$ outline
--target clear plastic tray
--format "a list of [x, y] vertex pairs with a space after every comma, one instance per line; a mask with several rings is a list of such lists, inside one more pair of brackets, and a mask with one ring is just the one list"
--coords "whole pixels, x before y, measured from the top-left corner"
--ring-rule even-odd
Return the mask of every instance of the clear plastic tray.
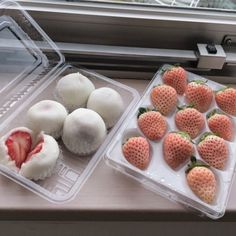
[[61, 150], [61, 154], [55, 168], [52, 176], [44, 180], [35, 182], [27, 179], [12, 171], [3, 166], [0, 166], [0, 172], [20, 184], [47, 199], [56, 202], [64, 202], [72, 199], [95, 167], [97, 163], [103, 155], [105, 150], [112, 138], [112, 137], [138, 98], [137, 92], [130, 88], [117, 82], [89, 71], [83, 69], [79, 69], [68, 65], [64, 67], [62, 71], [43, 84], [40, 89], [34, 92], [34, 94], [23, 103], [18, 110], [10, 115], [0, 126], [0, 135], [4, 134], [14, 127], [25, 126], [25, 115], [28, 109], [34, 104], [45, 99], [55, 100], [54, 96], [54, 92], [57, 81], [62, 77], [70, 73], [79, 72], [89, 78], [94, 84], [96, 88], [103, 87], [109, 87], [115, 89], [124, 98], [124, 104], [126, 109], [117, 123], [109, 132], [108, 135], [100, 147], [95, 154], [86, 157], [75, 155], [70, 152], [66, 149], [61, 141], [58, 142]]
[[32, 181], [23, 177], [15, 172], [0, 164], [0, 173], [48, 200], [57, 203], [62, 203], [71, 200], [78, 192], [82, 185], [92, 172], [96, 165], [103, 155], [110, 141], [122, 122], [136, 102], [139, 100], [139, 95], [135, 90], [115, 81], [90, 71], [73, 67], [64, 63], [64, 57], [60, 52], [56, 46], [48, 37], [31, 17], [16, 3], [12, 1], [0, 2], [0, 57], [2, 61], [0, 68], [0, 137], [15, 127], [26, 126], [25, 115], [27, 111], [31, 106], [40, 101], [45, 99], [56, 100], [54, 94], [57, 82], [61, 77], [71, 73], [78, 72], [82, 73], [92, 81], [96, 88], [103, 87], [109, 87], [114, 89], [120, 94], [123, 99], [125, 108], [115, 126], [109, 130], [107, 137], [97, 151], [92, 155], [84, 157], [73, 154], [66, 149], [60, 140], [59, 144], [61, 151], [59, 159], [53, 172], [52, 176], [40, 181]]
[[[140, 170], [127, 162], [122, 153], [122, 145], [129, 137], [136, 136], [144, 136], [137, 126], [137, 115], [139, 107], [151, 107], [150, 92], [155, 85], [162, 84], [161, 71], [168, 65], [164, 65], [157, 73], [149, 85], [140, 101], [119, 130], [119, 132], [113, 140], [106, 155], [105, 159], [109, 165], [142, 183], [147, 188], [169, 199], [183, 204], [188, 207], [195, 209], [207, 216], [214, 219], [222, 217], [224, 214], [235, 170], [236, 158], [235, 160], [236, 150], [235, 146], [236, 144], [235, 137], [232, 142], [227, 142], [229, 149], [229, 159], [224, 170], [219, 170], [211, 168], [216, 175], [218, 183], [218, 190], [216, 200], [213, 204], [207, 204], [200, 200], [191, 190], [187, 184], [185, 173], [187, 164], [178, 170], [176, 171], [171, 169], [166, 163], [162, 154], [162, 146], [163, 138], [158, 142], [149, 141], [152, 148], [152, 159], [148, 168], [144, 171]], [[167, 117], [168, 127], [168, 132], [178, 130], [173, 119], [175, 112]], [[215, 82], [208, 80], [208, 85], [214, 90], [218, 90], [224, 86]], [[206, 79], [197, 75], [188, 72], [189, 81], [196, 80], [206, 80]], [[184, 96], [178, 96], [179, 104], [186, 104]], [[206, 122], [205, 128], [201, 133], [194, 141], [195, 142], [198, 140], [201, 134], [209, 130]], [[214, 100], [208, 112], [217, 106]], [[198, 153], [195, 147], [195, 155], [197, 159], [201, 159]], [[235, 117], [231, 117], [235, 125], [236, 118]], [[204, 114], [205, 120], [207, 112]]]

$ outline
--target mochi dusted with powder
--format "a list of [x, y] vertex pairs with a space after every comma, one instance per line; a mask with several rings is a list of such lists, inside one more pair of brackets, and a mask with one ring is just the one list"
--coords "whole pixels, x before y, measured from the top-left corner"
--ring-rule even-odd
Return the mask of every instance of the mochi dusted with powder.
[[38, 133], [42, 131], [47, 134], [52, 136], [57, 139], [61, 136], [63, 127], [64, 121], [68, 113], [64, 106], [61, 104], [55, 101], [51, 100], [43, 100], [33, 105], [28, 111], [26, 116], [27, 122], [27, 126], [35, 132]]
[[35, 135], [32, 130], [25, 127], [20, 127], [13, 129], [0, 138], [0, 163], [19, 173], [21, 175], [25, 177], [30, 179], [35, 180], [43, 179], [51, 175], [55, 166], [60, 153], [58, 144], [54, 138], [48, 135], [41, 133], [39, 135]]
[[88, 78], [83, 75], [79, 73], [73, 73], [65, 76], [61, 78], [58, 82], [56, 86], [55, 94], [58, 101], [64, 105], [68, 110], [70, 112], [78, 108], [85, 107], [87, 103], [88, 98], [91, 93], [95, 88], [93, 84]]
[[79, 108], [68, 115], [65, 121], [63, 131], [62, 139], [67, 149], [76, 154], [81, 155], [88, 155], [96, 151], [102, 143], [105, 138], [107, 133], [105, 124], [103, 120], [98, 113], [92, 110], [83, 108]]
[[120, 117], [124, 109], [124, 106], [123, 101], [119, 93], [113, 89], [107, 87], [103, 87], [93, 91], [90, 95], [89, 100], [88, 98], [87, 108], [91, 109], [97, 112], [103, 119], [105, 123], [107, 128], [110, 128], [114, 126], [117, 121]]

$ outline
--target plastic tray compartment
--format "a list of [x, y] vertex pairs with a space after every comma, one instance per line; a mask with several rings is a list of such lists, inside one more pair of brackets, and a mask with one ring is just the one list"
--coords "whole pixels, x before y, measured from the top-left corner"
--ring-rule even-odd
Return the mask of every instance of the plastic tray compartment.
[[[176, 171], [172, 170], [166, 163], [162, 154], [162, 146], [163, 138], [158, 142], [150, 142], [152, 149], [152, 159], [148, 168], [144, 171], [138, 169], [127, 162], [122, 153], [122, 143], [132, 136], [144, 136], [137, 126], [137, 116], [138, 108], [141, 107], [151, 106], [150, 96], [150, 92], [155, 85], [162, 84], [161, 72], [163, 68], [161, 68], [154, 77], [137, 106], [129, 116], [129, 117], [119, 130], [119, 132], [110, 145], [110, 146], [105, 158], [108, 164], [116, 169], [140, 182], [147, 188], [169, 199], [183, 204], [186, 206], [196, 210], [200, 213], [208, 216], [214, 219], [222, 217], [225, 211], [230, 189], [233, 179], [235, 169], [236, 143], [235, 139], [231, 142], [227, 142], [230, 152], [230, 157], [224, 170], [219, 170], [211, 168], [216, 175], [217, 176], [218, 186], [217, 198], [213, 204], [207, 204], [200, 200], [191, 190], [187, 184], [185, 173], [186, 165]], [[168, 132], [178, 130], [173, 119], [175, 112], [167, 117], [168, 127]], [[224, 86], [215, 82], [208, 80], [208, 85], [214, 90], [218, 90]], [[188, 72], [189, 81], [196, 80], [206, 80], [206, 79]], [[207, 124], [202, 132], [194, 141], [197, 141], [202, 133], [209, 131]], [[179, 97], [179, 105], [186, 103], [183, 96]], [[211, 105], [210, 110], [217, 106], [214, 100]], [[201, 159], [196, 149], [195, 147], [195, 155], [197, 159]], [[236, 119], [236, 118], [232, 117], [234, 124]], [[206, 117], [207, 112], [203, 114]], [[167, 64], [162, 67], [168, 66]]]
[[71, 73], [78, 72], [78, 71], [88, 77], [94, 84], [96, 88], [102, 87], [106, 86], [115, 89], [124, 99], [125, 110], [116, 125], [109, 131], [107, 136], [103, 143], [94, 155], [86, 156], [80, 156], [73, 154], [66, 149], [61, 141], [59, 139], [59, 144], [61, 151], [60, 156], [52, 176], [44, 180], [36, 181], [32, 181], [25, 178], [3, 166], [0, 165], [0, 172], [7, 177], [40, 195], [48, 200], [58, 203], [67, 201], [72, 199], [78, 192], [82, 185], [95, 167], [98, 162], [101, 158], [112, 137], [134, 104], [138, 101], [139, 97], [136, 91], [128, 87], [117, 82], [89, 71], [82, 69], [78, 69], [71, 66], [65, 66], [62, 71], [47, 81], [25, 102], [14, 112], [0, 126], [0, 134], [1, 136], [14, 127], [25, 126], [25, 115], [28, 109], [34, 104], [42, 100], [47, 99], [55, 100], [54, 96], [54, 92], [57, 81], [63, 76]]

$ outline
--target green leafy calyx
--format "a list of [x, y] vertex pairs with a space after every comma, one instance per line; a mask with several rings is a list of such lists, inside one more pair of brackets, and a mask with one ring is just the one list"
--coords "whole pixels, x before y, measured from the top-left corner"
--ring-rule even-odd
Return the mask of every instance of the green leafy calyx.
[[202, 142], [209, 136], [217, 136], [217, 135], [211, 132], [205, 132], [200, 138], [199, 142], [198, 143], [198, 144]]
[[138, 111], [138, 113], [137, 118], [138, 118], [143, 114], [151, 111], [155, 111], [158, 112], [158, 110], [156, 109], [152, 109], [148, 108], [140, 107]]
[[200, 85], [204, 85], [209, 81], [207, 80], [194, 80], [192, 82]]
[[187, 168], [185, 172], [187, 174], [193, 169], [196, 167], [204, 167], [209, 168], [209, 165], [208, 165], [203, 162], [199, 160], [197, 160], [195, 156], [192, 156], [191, 158], [191, 162], [189, 163]]
[[186, 104], [182, 106], [177, 106], [178, 111], [180, 111], [184, 110], [188, 108], [194, 108], [194, 104], [190, 104], [186, 105]]
[[224, 113], [218, 109], [214, 109], [211, 111], [206, 115], [207, 119], [208, 119], [215, 115], [216, 114], [220, 114], [224, 115]]
[[191, 138], [187, 132], [181, 131], [175, 131], [177, 132], [172, 132], [178, 134], [182, 137], [190, 141], [191, 141]]
[[168, 71], [172, 71], [170, 70], [180, 67], [180, 64], [176, 64], [169, 66], [165, 68], [162, 68], [161, 70], [161, 74], [163, 74]]

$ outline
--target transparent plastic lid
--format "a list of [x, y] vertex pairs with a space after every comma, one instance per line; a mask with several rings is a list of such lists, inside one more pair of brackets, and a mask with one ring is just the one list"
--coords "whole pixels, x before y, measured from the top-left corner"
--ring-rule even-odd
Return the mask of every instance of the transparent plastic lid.
[[2, 1], [0, 4], [0, 61], [1, 59], [0, 68], [0, 94], [1, 98], [0, 105], [0, 121], [16, 106], [24, 100], [28, 94], [30, 94], [32, 90], [39, 86], [49, 76], [64, 64], [64, 58], [56, 46], [28, 14], [27, 12], [23, 11], [19, 4], [12, 1]]

